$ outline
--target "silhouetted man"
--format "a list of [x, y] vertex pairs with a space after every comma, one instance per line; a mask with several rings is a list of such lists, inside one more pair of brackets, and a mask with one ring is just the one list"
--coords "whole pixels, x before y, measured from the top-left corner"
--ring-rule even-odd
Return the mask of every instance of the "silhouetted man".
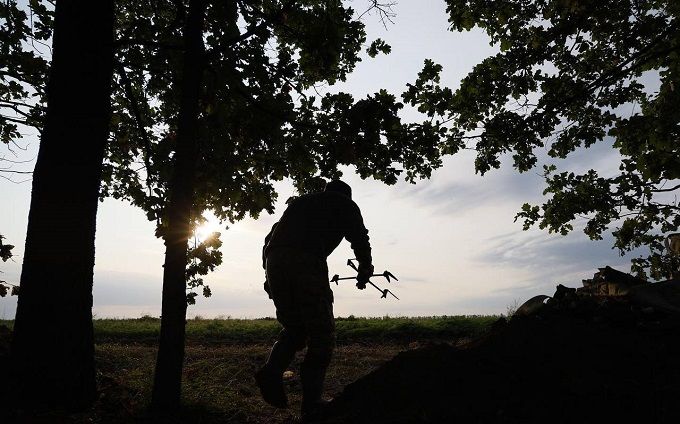
[[301, 375], [303, 392], [302, 419], [315, 415], [324, 403], [321, 397], [326, 370], [330, 362], [335, 343], [335, 326], [332, 306], [333, 294], [329, 283], [326, 259], [345, 237], [349, 241], [359, 263], [357, 285], [358, 289], [364, 289], [373, 270], [369, 238], [358, 206], [351, 199], [351, 187], [343, 182], [338, 180], [328, 182], [323, 192], [302, 196], [292, 201], [266, 238], [263, 250], [263, 265], [266, 270], [267, 280], [265, 287], [276, 306], [276, 317], [283, 327], [278, 340], [274, 345], [266, 364], [256, 373], [256, 379], [264, 400], [276, 407], [283, 408], [287, 406], [287, 397], [283, 387], [282, 376], [297, 352], [307, 346], [307, 351], [301, 369]]

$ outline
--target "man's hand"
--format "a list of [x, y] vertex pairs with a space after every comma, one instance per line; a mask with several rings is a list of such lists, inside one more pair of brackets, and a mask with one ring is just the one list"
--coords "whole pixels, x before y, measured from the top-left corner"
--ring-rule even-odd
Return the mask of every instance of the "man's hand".
[[357, 282], [356, 287], [361, 290], [365, 289], [370, 277], [373, 275], [374, 268], [371, 264], [367, 267], [360, 266], [357, 277]]

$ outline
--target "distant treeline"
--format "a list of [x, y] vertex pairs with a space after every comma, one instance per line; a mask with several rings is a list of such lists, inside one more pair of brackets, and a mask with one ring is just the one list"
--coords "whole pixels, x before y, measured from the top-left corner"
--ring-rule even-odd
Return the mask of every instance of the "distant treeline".
[[[388, 342], [403, 343], [453, 340], [474, 337], [483, 333], [499, 316], [473, 316], [400, 317], [364, 318], [351, 316], [344, 318], [337, 318], [336, 325], [338, 343], [383, 343]], [[267, 343], [274, 339], [282, 327], [274, 318], [246, 319], [225, 318], [211, 319], [196, 318], [187, 321], [186, 333], [188, 343], [224, 343], [228, 344], [249, 343]], [[135, 319], [94, 319], [95, 342], [100, 343], [157, 343], [160, 330], [160, 319], [148, 316]], [[13, 321], [0, 319], [0, 324], [12, 328]]]

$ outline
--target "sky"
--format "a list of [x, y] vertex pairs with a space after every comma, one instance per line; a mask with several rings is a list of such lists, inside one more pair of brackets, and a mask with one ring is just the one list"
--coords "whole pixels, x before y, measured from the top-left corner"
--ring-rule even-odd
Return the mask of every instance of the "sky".
[[[491, 171], [482, 177], [474, 173], [474, 152], [466, 151], [445, 159], [443, 167], [434, 172], [431, 178], [413, 185], [402, 181], [392, 187], [373, 180], [362, 180], [346, 167], [344, 180], [352, 186], [354, 200], [359, 205], [372, 242], [375, 271], [389, 270], [400, 279], [388, 286], [402, 299], [380, 299], [376, 290], [358, 291], [350, 281], [334, 287], [336, 316], [408, 316], [501, 314], [537, 294], [552, 294], [557, 283], [575, 287], [606, 264], [627, 272], [631, 257], [620, 257], [609, 236], [601, 241], [590, 241], [579, 229], [566, 237], [534, 229], [526, 231], [513, 218], [523, 203], [540, 203], [544, 182], [534, 171], [519, 175], [505, 159], [500, 170]], [[366, 55], [346, 81], [328, 91], [346, 91], [359, 98], [383, 88], [394, 93], [404, 92], [407, 83], [413, 82], [427, 57], [443, 65], [442, 83], [454, 89], [475, 64], [497, 51], [481, 31], [461, 33], [449, 32], [443, 0], [401, 0], [392, 8], [396, 15], [385, 27], [375, 14], [364, 16], [369, 42], [379, 36], [392, 46], [392, 54], [370, 59]], [[154, 227], [141, 211], [121, 201], [106, 199], [100, 204], [97, 225], [93, 312], [96, 318], [160, 316], [164, 243], [154, 237]], [[264, 277], [260, 256], [264, 237], [285, 209], [284, 201], [295, 193], [289, 181], [276, 184], [279, 198], [274, 215], [263, 214], [258, 220], [246, 219], [222, 230], [224, 264], [205, 278], [213, 293], [210, 298], [198, 297], [196, 304], [188, 307], [188, 317], [274, 317], [274, 306], [262, 289]], [[15, 283], [19, 281], [31, 191], [30, 181], [13, 183], [0, 179], [0, 231], [7, 243], [16, 245], [14, 261], [0, 264], [2, 279]], [[618, 156], [606, 139], [589, 149], [572, 155], [568, 160], [557, 162], [560, 169], [576, 171], [617, 169]], [[330, 274], [353, 275], [344, 262], [354, 256], [345, 240], [328, 259]], [[35, 161], [39, 142], [34, 134], [25, 136], [18, 159]], [[0, 319], [13, 319], [16, 308], [16, 297], [0, 298]], [[354, 7], [362, 12], [368, 1], [353, 0]], [[418, 120], [417, 112], [407, 110], [404, 119]], [[210, 219], [208, 229], [219, 229], [219, 223]], [[3, 146], [0, 157], [13, 157]], [[377, 285], [387, 286], [386, 281], [376, 280]]]

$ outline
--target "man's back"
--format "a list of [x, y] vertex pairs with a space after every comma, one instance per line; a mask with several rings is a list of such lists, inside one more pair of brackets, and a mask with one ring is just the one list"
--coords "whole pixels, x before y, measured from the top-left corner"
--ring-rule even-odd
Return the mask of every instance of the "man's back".
[[347, 237], [358, 256], [368, 255], [368, 263], [370, 263], [370, 246], [366, 229], [358, 207], [350, 198], [340, 193], [329, 191], [300, 196], [291, 202], [273, 231], [266, 248], [266, 252], [279, 247], [296, 249], [317, 255], [324, 258], [328, 256], [339, 244], [343, 237]]

